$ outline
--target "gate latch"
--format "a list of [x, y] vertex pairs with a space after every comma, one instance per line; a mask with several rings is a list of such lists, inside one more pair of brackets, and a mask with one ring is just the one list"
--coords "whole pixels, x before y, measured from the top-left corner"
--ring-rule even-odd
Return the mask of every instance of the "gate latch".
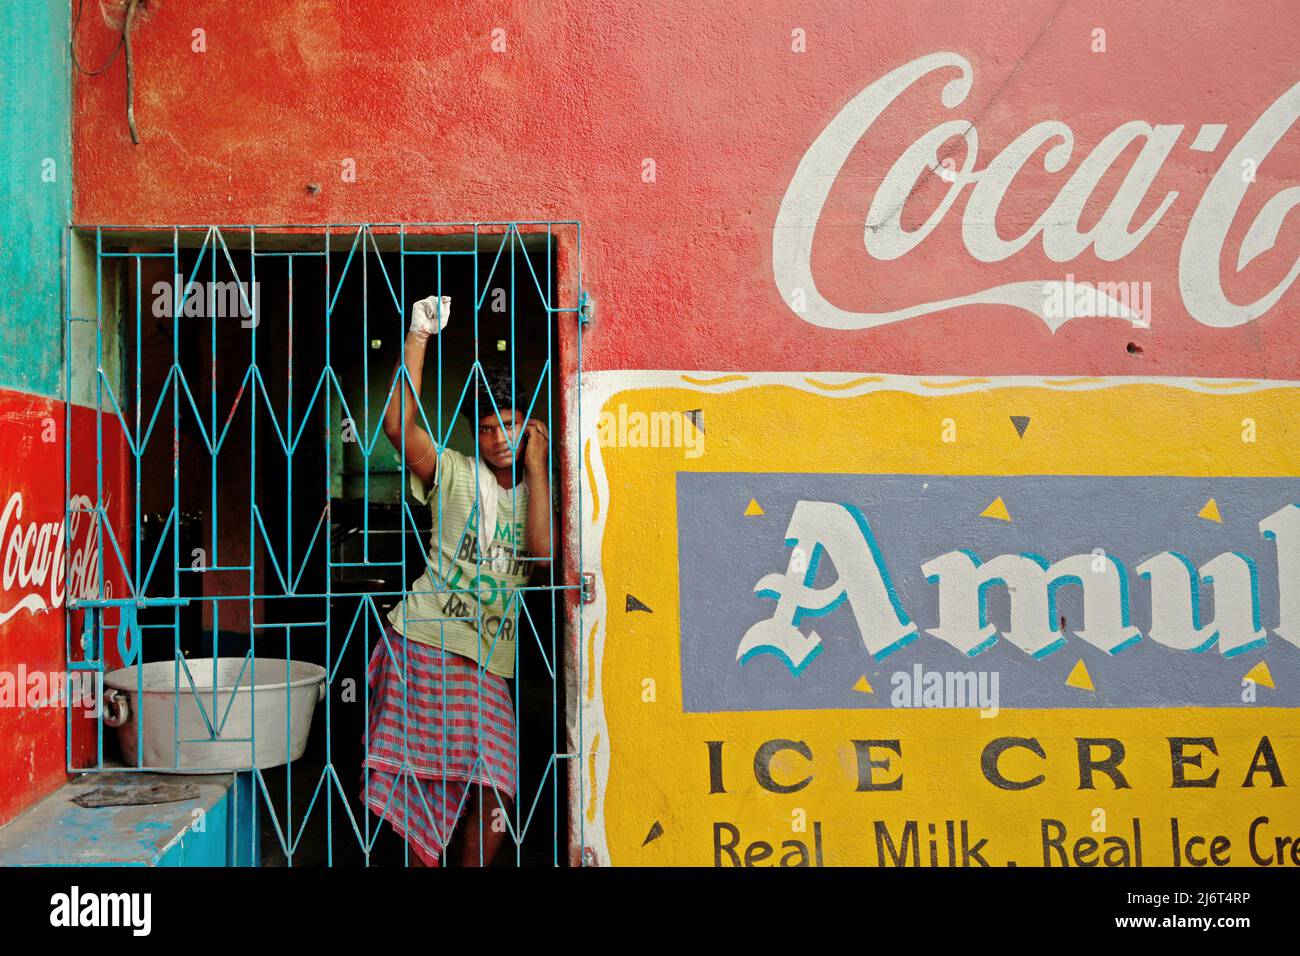
[[595, 588], [595, 576], [594, 572], [583, 572], [580, 577], [580, 592], [581, 600], [584, 605], [589, 605], [594, 603], [596, 599]]

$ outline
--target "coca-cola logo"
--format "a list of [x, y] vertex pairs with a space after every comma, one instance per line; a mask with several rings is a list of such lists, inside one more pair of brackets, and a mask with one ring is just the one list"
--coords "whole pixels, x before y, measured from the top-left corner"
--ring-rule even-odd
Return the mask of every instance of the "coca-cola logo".
[[[24, 609], [32, 614], [45, 613], [62, 606], [65, 600], [65, 581], [74, 598], [98, 598], [101, 572], [98, 537], [94, 532], [93, 501], [85, 495], [75, 495], [69, 501], [69, 517], [57, 522], [23, 522], [24, 499], [21, 492], [12, 492], [0, 513], [0, 576], [4, 597], [0, 601], [0, 626]], [[111, 597], [111, 581], [104, 581], [104, 596]], [[72, 541], [70, 558], [65, 549], [65, 541]]]
[[[1007, 239], [997, 230], [998, 212], [1016, 177], [1038, 155], [1047, 174], [1061, 173], [1076, 149], [1071, 126], [1053, 119], [1033, 124], [979, 170], [979, 132], [972, 118], [957, 116], [938, 124], [902, 151], [879, 183], [865, 218], [863, 236], [867, 254], [876, 261], [903, 259], [939, 225], [958, 198], [969, 191], [962, 214], [961, 240], [972, 259], [985, 264], [1007, 260], [1036, 240], [1049, 260], [1065, 264], [1091, 248], [1102, 262], [1119, 261], [1139, 247], [1163, 220], [1179, 195], [1176, 190], [1148, 199], [1154, 180], [1184, 132], [1184, 125], [1125, 121], [1101, 139], [1065, 179], [1041, 215], [1018, 235]], [[776, 286], [788, 306], [807, 322], [829, 328], [861, 330], [961, 306], [987, 304], [1010, 306], [1037, 315], [1054, 331], [1076, 314], [1131, 317], [1123, 304], [1099, 293], [1086, 311], [1052, 309], [1044, 285], [1060, 282], [1064, 275], [1034, 276], [981, 289], [952, 290], [952, 294], [889, 311], [859, 312], [838, 307], [820, 293], [812, 271], [813, 237], [834, 183], [852, 152], [896, 99], [937, 71], [959, 71], [940, 90], [941, 103], [951, 111], [962, 105], [973, 85], [971, 62], [955, 52], [940, 52], [917, 58], [880, 78], [848, 102], [805, 152], [785, 193], [774, 224], [772, 258]], [[1299, 258], [1274, 285], [1251, 302], [1234, 302], [1224, 293], [1220, 264], [1225, 240], [1248, 189], [1255, 183], [1254, 171], [1300, 115], [1300, 83], [1279, 95], [1224, 157], [1187, 222], [1177, 266], [1177, 286], [1188, 314], [1206, 326], [1228, 328], [1255, 320], [1272, 308], [1300, 274]], [[1245, 233], [1236, 260], [1237, 273], [1274, 246], [1285, 218], [1300, 201], [1300, 186], [1281, 189], [1264, 204]], [[919, 181], [936, 174], [948, 187], [940, 203], [917, 229], [904, 228], [903, 208]], [[1120, 186], [1091, 228], [1081, 229], [1084, 212], [1107, 171], [1117, 162], [1129, 164]], [[1198, 152], [1214, 153], [1227, 128], [1223, 123], [1197, 127], [1186, 147]], [[966, 151], [960, 164], [940, 160], [940, 147], [955, 138], [965, 139]], [[1135, 143], [1142, 144], [1135, 160], [1119, 159]], [[1155, 208], [1140, 222], [1133, 222], [1138, 211]]]

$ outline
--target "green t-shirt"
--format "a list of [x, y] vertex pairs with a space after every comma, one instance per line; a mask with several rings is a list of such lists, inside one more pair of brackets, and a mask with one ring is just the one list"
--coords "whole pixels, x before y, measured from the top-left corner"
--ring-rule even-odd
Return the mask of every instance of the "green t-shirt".
[[[525, 558], [524, 535], [529, 493], [523, 481], [510, 490], [501, 487], [483, 462], [477, 463], [484, 476], [483, 489], [497, 496], [494, 540], [478, 560], [480, 541], [476, 493], [481, 484], [476, 480], [475, 461], [447, 447], [439, 453], [435, 483], [431, 489], [412, 472], [409, 480], [414, 497], [431, 507], [433, 524], [426, 570], [411, 586], [405, 598], [388, 614], [391, 625], [410, 640], [438, 647], [486, 664], [486, 670], [507, 678], [514, 676], [517, 621], [523, 620], [522, 595], [513, 591], [525, 583], [532, 565]], [[477, 617], [482, 610], [482, 631]]]

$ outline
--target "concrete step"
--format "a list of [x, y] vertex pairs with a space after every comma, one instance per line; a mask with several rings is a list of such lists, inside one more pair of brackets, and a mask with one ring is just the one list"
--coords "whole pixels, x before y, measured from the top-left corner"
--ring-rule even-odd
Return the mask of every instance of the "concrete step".
[[[81, 774], [0, 829], [0, 866], [257, 866], [260, 861], [260, 843], [254, 818], [256, 798], [251, 772], [204, 775], [181, 775], [114, 771]], [[162, 782], [197, 786], [199, 798], [155, 804], [84, 808], [73, 802], [74, 797], [100, 786], [145, 786]]]

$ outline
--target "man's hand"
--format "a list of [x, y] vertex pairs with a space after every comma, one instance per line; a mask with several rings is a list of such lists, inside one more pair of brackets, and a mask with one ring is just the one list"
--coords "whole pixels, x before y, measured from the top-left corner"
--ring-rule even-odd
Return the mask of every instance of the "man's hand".
[[540, 420], [530, 418], [525, 427], [525, 438], [524, 463], [526, 475], [539, 477], [547, 474], [549, 438], [547, 428]]
[[553, 546], [552, 505], [548, 459], [549, 436], [546, 424], [536, 419], [531, 419], [526, 423], [523, 439], [526, 443], [523, 453], [525, 475], [530, 501], [525, 522], [525, 548], [532, 561], [533, 571], [540, 571], [550, 567]]
[[412, 308], [412, 315], [410, 333], [423, 340], [434, 334], [438, 334], [448, 323], [452, 297], [444, 295], [439, 299], [433, 296], [415, 302]]

